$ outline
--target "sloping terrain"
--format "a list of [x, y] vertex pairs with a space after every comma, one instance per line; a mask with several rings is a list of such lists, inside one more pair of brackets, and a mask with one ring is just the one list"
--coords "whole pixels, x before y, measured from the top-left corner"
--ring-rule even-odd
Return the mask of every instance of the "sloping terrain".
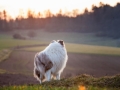
[[[67, 78], [73, 76], [74, 76], [82, 74], [88, 74], [96, 77], [107, 76], [115, 75], [120, 73], [120, 56], [112, 56], [96, 55], [84, 54], [80, 54], [68, 53], [68, 57], [69, 57], [66, 67], [63, 72], [61, 76], [63, 79], [64, 77]], [[9, 58], [0, 63], [0, 69], [4, 70], [8, 73], [11, 73], [15, 75], [7, 74], [2, 74], [0, 75], [0, 79], [2, 86], [4, 83], [7, 84], [11, 83], [20, 84], [21, 82], [28, 83], [38, 83], [34, 77], [33, 76], [33, 68], [34, 68], [33, 64], [34, 60], [34, 56], [36, 52], [31, 52], [19, 50], [16, 50], [12, 52]], [[27, 76], [24, 76], [25, 75]], [[21, 81], [22, 80], [24, 81]]]

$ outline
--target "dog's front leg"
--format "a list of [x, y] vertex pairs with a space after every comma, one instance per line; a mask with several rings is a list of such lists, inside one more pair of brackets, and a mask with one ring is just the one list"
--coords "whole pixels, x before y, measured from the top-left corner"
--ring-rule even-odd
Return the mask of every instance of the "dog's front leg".
[[49, 70], [45, 73], [46, 81], [50, 81], [51, 79], [51, 71]]
[[40, 84], [42, 83], [41, 80], [39, 80]]

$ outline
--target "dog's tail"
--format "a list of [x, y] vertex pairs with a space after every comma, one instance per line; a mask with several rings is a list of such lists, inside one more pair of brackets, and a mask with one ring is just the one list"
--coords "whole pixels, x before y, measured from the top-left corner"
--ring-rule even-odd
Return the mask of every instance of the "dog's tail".
[[44, 70], [42, 70], [40, 63], [41, 65], [41, 63], [38, 56], [38, 52], [35, 56], [34, 61], [34, 77], [41, 82], [42, 79], [42, 82], [45, 78], [44, 74], [45, 74]]

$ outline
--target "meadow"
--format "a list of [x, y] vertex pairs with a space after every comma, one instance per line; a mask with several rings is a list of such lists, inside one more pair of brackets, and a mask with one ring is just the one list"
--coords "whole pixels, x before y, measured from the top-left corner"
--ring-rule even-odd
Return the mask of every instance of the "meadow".
[[[66, 44], [67, 52], [70, 53], [76, 53], [89, 54], [93, 54], [108, 55], [118, 55], [119, 57], [120, 53], [120, 48], [116, 47], [112, 47], [102, 46], [89, 45], [81, 44], [67, 43]], [[37, 51], [35, 52], [39, 51], [43, 51], [41, 50], [45, 49], [46, 46], [42, 46], [40, 47], [27, 47], [29, 48], [25, 47], [27, 48], [23, 48], [20, 50], [31, 51]]]
[[[14, 32], [6, 34], [0, 34], [0, 50], [5, 49], [9, 49], [14, 47], [18, 47], [31, 45], [32, 46], [33, 44], [33, 47], [29, 47], [23, 48], [20, 50], [35, 51], [39, 51], [43, 50], [46, 46], [40, 46], [36, 47], [36, 46], [34, 48], [34, 45], [40, 45], [43, 44], [48, 45], [51, 41], [55, 39], [56, 40], [64, 40], [66, 45], [67, 51], [70, 53], [78, 53], [91, 54], [95, 54], [112, 55], [120, 55], [120, 48], [118, 47], [119, 42], [118, 41], [120, 40], [116, 40], [109, 38], [103, 38], [97, 37], [92, 33], [68, 33], [70, 32], [63, 33], [59, 32], [59, 33], [41, 32], [43, 31], [39, 32], [36, 30], [35, 32], [37, 33], [36, 37], [32, 38], [30, 38], [26, 40], [13, 39], [12, 36], [13, 33], [16, 33], [16, 32]], [[21, 31], [17, 32], [18, 33], [19, 33], [24, 36], [27, 36], [27, 33], [30, 31]]]
[[[56, 40], [60, 39], [65, 41], [65, 42], [69, 57], [70, 57], [66, 68], [62, 75], [62, 78], [67, 78], [60, 81], [53, 81], [49, 83], [46, 83], [42, 85], [35, 84], [34, 86], [34, 83], [29, 85], [29, 84], [22, 85], [10, 85], [10, 83], [12, 84], [12, 80], [11, 79], [8, 86], [2, 86], [1, 85], [0, 90], [119, 90], [120, 85], [118, 85], [119, 81], [119, 77], [113, 81], [110, 79], [100, 79], [104, 81], [95, 80], [94, 82], [93, 78], [89, 78], [85, 79], [85, 82], [83, 77], [79, 80], [83, 80], [83, 82], [77, 81], [76, 77], [74, 76], [86, 73], [93, 75], [100, 76], [106, 75], [106, 73], [111, 76], [119, 72], [119, 61], [120, 57], [119, 39], [113, 40], [115, 39], [97, 37], [92, 33], [73, 33], [69, 32], [61, 33], [62, 32], [57, 33], [43, 32], [44, 31], [38, 32], [36, 29], [37, 36], [33, 38], [28, 38], [25, 40], [13, 39], [12, 37], [13, 33], [16, 33], [16, 31], [13, 32], [0, 34], [0, 74], [4, 74], [8, 73], [15, 74], [19, 74], [31, 76], [33, 75], [33, 60], [35, 53], [42, 50], [49, 44], [51, 40]], [[27, 36], [28, 31], [17, 31], [17, 33], [19, 33], [24, 36]], [[71, 77], [72, 75], [74, 79], [69, 78], [67, 77]], [[112, 84], [114, 83], [119, 86], [116, 86]], [[94, 85], [93, 82], [95, 83], [96, 82], [98, 84]], [[86, 83], [85, 87], [82, 83]], [[99, 85], [98, 82], [103, 83]], [[109, 81], [107, 86], [107, 80]], [[103, 63], [105, 63], [104, 67]], [[108, 85], [112, 85], [114, 86], [110, 86]], [[7, 65], [7, 67], [4, 66]], [[69, 73], [72, 72], [72, 74]], [[73, 62], [74, 59], [74, 64]], [[110, 65], [112, 64], [113, 66]]]
[[[120, 45], [119, 41], [120, 39], [115, 39], [107, 37], [98, 37], [94, 34], [96, 33], [85, 33], [69, 32], [47, 32], [40, 30], [34, 30], [33, 32], [37, 33], [35, 34], [37, 35], [33, 38], [31, 39], [42, 41], [50, 42], [52, 40], [63, 40], [67, 43], [83, 44], [88, 45], [104, 46], [119, 47]], [[17, 30], [19, 31], [15, 31], [9, 34], [10, 36], [10, 34], [12, 35], [14, 33], [18, 33], [24, 36], [28, 36], [26, 35], [31, 31], [29, 30]]]

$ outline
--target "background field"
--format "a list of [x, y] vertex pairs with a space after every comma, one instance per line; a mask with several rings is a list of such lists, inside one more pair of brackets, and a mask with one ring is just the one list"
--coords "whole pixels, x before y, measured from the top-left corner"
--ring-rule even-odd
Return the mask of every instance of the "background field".
[[[52, 40], [56, 40], [61, 39], [65, 41], [66, 47], [68, 52], [68, 56], [69, 58], [65, 69], [62, 74], [61, 78], [66, 78], [83, 74], [88, 74], [94, 76], [94, 77], [109, 76], [115, 75], [120, 73], [120, 56], [119, 39], [113, 40], [115, 39], [107, 38], [103, 38], [97, 37], [92, 33], [72, 33], [68, 32], [64, 33], [59, 33], [39, 32], [36, 29], [37, 36], [33, 38], [29, 38], [28, 36], [26, 40], [13, 39], [12, 35], [15, 33], [19, 33], [23, 36], [27, 36], [28, 31], [13, 32], [7, 33], [1, 33], [0, 36], [0, 78], [1, 76], [0, 81], [1, 81], [0, 85], [8, 85], [12, 84], [13, 85], [34, 84], [39, 84], [33, 76], [33, 69], [34, 55], [39, 51], [43, 50]], [[6, 81], [3, 79], [10, 77]], [[15, 82], [16, 78], [20, 78], [17, 81], [16, 80]], [[25, 87], [28, 88], [30, 87]]]
[[[119, 47], [120, 45], [120, 39], [115, 39], [108, 37], [98, 37], [94, 34], [96, 33], [85, 33], [69, 32], [47, 32], [40, 30], [33, 30], [35, 31], [31, 30], [36, 33], [36, 36], [33, 38], [31, 38], [29, 39], [36, 40], [44, 42], [50, 42], [52, 40], [57, 40], [61, 39], [65, 41], [67, 43], [73, 43], [82, 44], [93, 45], [102, 46], [106, 46]], [[12, 36], [14, 33], [18, 33], [22, 35], [23, 36], [27, 37], [28, 39], [28, 32], [29, 34], [30, 30], [16, 30], [14, 31], [8, 32], [7, 34], [2, 32], [0, 32], [0, 38], [12, 38]]]
[[[119, 46], [119, 39], [115, 39], [103, 37], [98, 37], [96, 36], [92, 33], [79, 33], [63, 32], [65, 33], [61, 32], [53, 32], [55, 33], [46, 32], [35, 30], [34, 32], [36, 33], [36, 37], [32, 38], [27, 37], [27, 33], [31, 31], [27, 30], [20, 30], [22, 31], [18, 30], [20, 31], [16, 31], [5, 33], [1, 33], [0, 36], [0, 41], [1, 45], [0, 46], [0, 50], [6, 48], [4, 49], [8, 48], [24, 46], [25, 46], [29, 45], [27, 46], [34, 45], [31, 47], [22, 48], [22, 50], [33, 51], [39, 51], [43, 50], [46, 46], [45, 45], [47, 45], [53, 40], [58, 40], [60, 39], [65, 41], [66, 45], [67, 51], [73, 53], [82, 53], [99, 54], [115, 55], [119, 55], [120, 51]], [[27, 40], [23, 40], [13, 39], [12, 35], [15, 33], [18, 33], [27, 38]], [[38, 47], [40, 46], [36, 47], [36, 45], [42, 45], [40, 44], [44, 44], [44, 46]], [[34, 46], [35, 44], [35, 48]]]

